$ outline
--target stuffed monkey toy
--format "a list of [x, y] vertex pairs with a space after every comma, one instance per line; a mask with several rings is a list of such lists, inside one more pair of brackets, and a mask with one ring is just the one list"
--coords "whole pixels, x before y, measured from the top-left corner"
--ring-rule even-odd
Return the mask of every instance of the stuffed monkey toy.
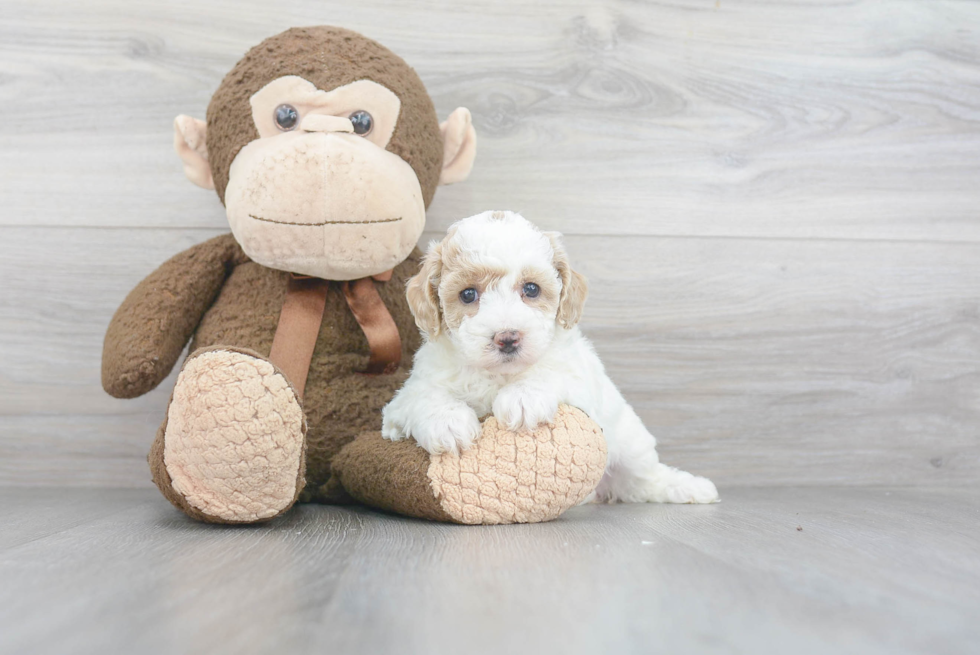
[[126, 298], [110, 322], [104, 344], [102, 378], [105, 391], [118, 398], [135, 398], [155, 388], [171, 371], [189, 340], [191, 344], [148, 458], [154, 482], [166, 498], [191, 517], [207, 522], [247, 524], [270, 520], [298, 502], [340, 503], [358, 500], [378, 508], [424, 518], [465, 523], [500, 523], [548, 520], [587, 497], [598, 483], [606, 459], [600, 430], [580, 410], [563, 406], [554, 424], [521, 434], [507, 432], [488, 419], [477, 445], [461, 455], [430, 455], [411, 442], [390, 443], [380, 438], [380, 411], [405, 380], [420, 339], [405, 297], [406, 281], [418, 271], [421, 254], [416, 247], [436, 186], [465, 180], [475, 158], [476, 138], [468, 110], [459, 107], [440, 125], [432, 102], [416, 72], [386, 48], [354, 32], [332, 27], [293, 28], [252, 48], [224, 78], [207, 108], [207, 122], [180, 115], [175, 121], [175, 146], [190, 181], [215, 191], [225, 207], [231, 231], [178, 254], [144, 279]]

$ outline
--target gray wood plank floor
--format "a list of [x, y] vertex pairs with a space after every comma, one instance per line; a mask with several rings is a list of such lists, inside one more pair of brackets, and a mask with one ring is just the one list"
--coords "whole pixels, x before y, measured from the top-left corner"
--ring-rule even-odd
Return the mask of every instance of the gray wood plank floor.
[[[363, 0], [355, 2], [232, 0], [0, 0], [0, 380], [0, 654], [12, 653], [614, 653], [976, 653], [980, 635], [980, 216], [980, 3], [960, 1], [630, 0]], [[389, 46], [420, 72], [442, 117], [461, 104], [472, 110], [481, 148], [469, 182], [440, 190], [427, 216], [431, 239], [456, 219], [493, 207], [520, 210], [543, 227], [566, 232], [574, 262], [593, 282], [583, 324], [612, 374], [659, 440], [665, 461], [714, 477], [724, 497], [716, 506], [585, 506], [547, 525], [474, 528], [429, 524], [352, 508], [301, 506], [270, 525], [239, 529], [201, 525], [186, 519], [149, 487], [145, 454], [173, 382], [136, 401], [114, 401], [99, 388], [99, 357], [105, 325], [127, 291], [164, 259], [227, 228], [217, 197], [189, 185], [172, 151], [171, 121], [178, 112], [201, 116], [221, 77], [249, 46], [289, 26], [323, 23], [355, 28]]]
[[884, 653], [975, 654], [980, 630], [980, 490], [826, 488], [738, 488], [714, 506], [596, 505], [575, 508], [556, 522], [531, 526], [473, 527], [440, 525], [384, 515], [359, 508], [301, 506], [272, 524], [247, 528], [208, 526], [187, 519], [151, 490], [0, 489], [0, 651], [4, 653], [140, 653], [144, 655], [212, 653], [654, 653]]

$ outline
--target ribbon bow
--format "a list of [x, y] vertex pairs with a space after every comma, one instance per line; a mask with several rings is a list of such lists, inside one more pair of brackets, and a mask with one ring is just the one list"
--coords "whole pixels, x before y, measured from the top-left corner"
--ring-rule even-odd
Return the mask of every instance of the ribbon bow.
[[[283, 372], [298, 394], [302, 398], [325, 307], [329, 280], [291, 274], [288, 282], [287, 291], [271, 349], [269, 359]], [[370, 375], [389, 374], [397, 370], [401, 357], [401, 343], [397, 327], [375, 286], [374, 281], [388, 282], [393, 274], [391, 270], [374, 276], [341, 283], [346, 302], [366, 337], [370, 348], [370, 359], [366, 368], [362, 373]]]

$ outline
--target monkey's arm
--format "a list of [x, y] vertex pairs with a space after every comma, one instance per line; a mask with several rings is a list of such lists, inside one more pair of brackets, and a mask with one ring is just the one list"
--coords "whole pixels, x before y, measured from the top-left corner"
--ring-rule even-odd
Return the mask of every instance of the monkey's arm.
[[133, 398], [151, 391], [168, 375], [203, 316], [218, 294], [233, 266], [248, 260], [230, 233], [197, 245], [173, 257], [148, 276], [131, 291], [113, 316], [106, 333], [102, 361], [102, 385], [108, 393], [117, 398]]

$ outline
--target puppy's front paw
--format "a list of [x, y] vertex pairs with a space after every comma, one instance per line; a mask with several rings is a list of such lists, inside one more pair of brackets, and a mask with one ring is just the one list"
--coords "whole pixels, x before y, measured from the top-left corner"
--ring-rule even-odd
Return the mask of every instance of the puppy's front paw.
[[406, 428], [407, 418], [403, 410], [404, 403], [399, 403], [397, 398], [382, 409], [382, 438], [392, 441], [398, 441], [406, 439], [411, 436]]
[[503, 388], [498, 394], [493, 403], [493, 414], [501, 424], [509, 430], [533, 429], [543, 424], [552, 422], [558, 410], [558, 398], [550, 393], [539, 390], [529, 389], [521, 385], [514, 384]]
[[428, 415], [413, 427], [411, 434], [422, 448], [432, 454], [449, 453], [457, 453], [470, 447], [481, 434], [482, 426], [474, 411], [468, 406], [460, 405], [440, 409]]

